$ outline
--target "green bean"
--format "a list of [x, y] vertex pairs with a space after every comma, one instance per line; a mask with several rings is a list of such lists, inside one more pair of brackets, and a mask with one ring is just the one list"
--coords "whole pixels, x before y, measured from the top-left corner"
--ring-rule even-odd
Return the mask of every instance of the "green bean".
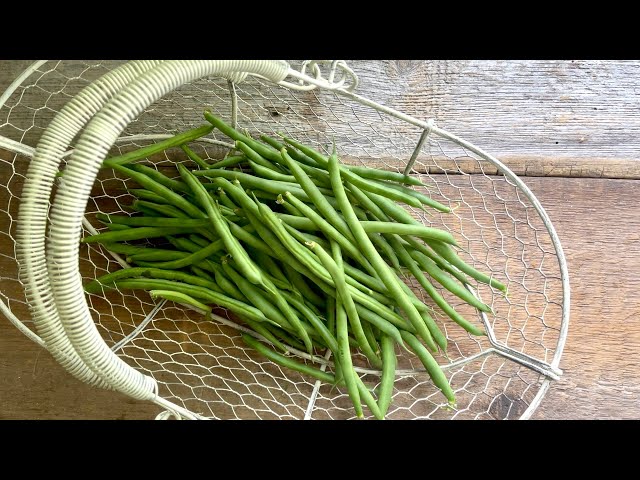
[[195, 307], [208, 313], [211, 313], [212, 308], [185, 294], [169, 290], [150, 290], [149, 292], [152, 298], [155, 299], [158, 297], [166, 299], [177, 303], [190, 305]]
[[274, 346], [283, 351], [286, 355], [290, 350], [281, 342], [278, 339], [265, 325], [258, 322], [253, 321], [238, 315], [238, 317], [248, 325], [252, 330], [261, 335], [269, 342]]
[[358, 375], [355, 375], [356, 379], [356, 383], [361, 400], [366, 404], [369, 409], [376, 419], [380, 420], [384, 420], [384, 416], [380, 410], [376, 402], [368, 388], [366, 387]]
[[149, 210], [156, 212], [156, 215], [160, 214], [166, 217], [181, 218], [189, 218], [188, 215], [178, 209], [172, 205], [166, 204], [157, 204], [150, 202], [142, 200], [137, 200], [133, 202], [132, 207], [136, 210], [140, 211], [146, 215]]
[[319, 335], [333, 352], [337, 352], [339, 347], [336, 339], [328, 328], [310, 307], [305, 304], [304, 302], [288, 292], [283, 291], [281, 293], [284, 298], [299, 312], [307, 319], [313, 328], [317, 331]]
[[292, 328], [289, 321], [275, 305], [267, 299], [264, 293], [255, 285], [248, 281], [236, 272], [231, 266], [228, 261], [222, 261], [222, 268], [224, 273], [235, 285], [246, 299], [257, 308], [262, 311], [269, 320], [282, 327], [288, 329]]
[[356, 166], [346, 166], [349, 171], [361, 177], [371, 180], [379, 180], [395, 182], [404, 184], [428, 187], [428, 186], [421, 182], [418, 178], [396, 172], [366, 167]]
[[242, 273], [251, 283], [258, 284], [262, 284], [261, 272], [255, 265], [237, 239], [231, 233], [228, 226], [217, 205], [209, 195], [198, 179], [182, 165], [177, 166], [182, 177], [190, 188], [205, 207], [205, 209], [214, 228], [222, 240], [226, 249], [232, 256], [236, 260], [238, 267]]
[[184, 144], [179, 147], [184, 151], [191, 160], [199, 167], [203, 169], [207, 169], [210, 168], [210, 165], [192, 150], [188, 146]]
[[[284, 148], [281, 151], [282, 158], [293, 174], [304, 191], [328, 222], [332, 224], [339, 232], [352, 242], [355, 243], [355, 240], [347, 224], [344, 220], [337, 212], [303, 170], [299, 166], [288, 154]], [[291, 193], [295, 195], [294, 191], [290, 190], [286, 193]], [[297, 208], [299, 206], [294, 204]]]
[[309, 219], [329, 238], [335, 241], [344, 249], [347, 254], [361, 265], [372, 275], [377, 275], [375, 271], [369, 262], [359, 250], [343, 235], [334, 227], [330, 223], [325, 220], [313, 210], [289, 192], [285, 192], [286, 203], [290, 203]]
[[[188, 252], [181, 252], [174, 250], [156, 249], [159, 251], [155, 251], [136, 253], [131, 254], [127, 258], [127, 263], [136, 262], [166, 262], [170, 260], [178, 260], [189, 256]], [[144, 250], [157, 250], [155, 249], [148, 248]]]
[[273, 138], [263, 135], [260, 138], [266, 143], [275, 148], [279, 153], [285, 147], [290, 156], [299, 163], [319, 170], [320, 165], [314, 160], [308, 156], [301, 152], [297, 150], [291, 145], [284, 144]]
[[280, 327], [272, 323], [267, 322], [262, 324], [265, 328], [278, 338], [284, 341], [287, 346], [295, 348], [301, 351], [305, 351], [305, 346], [300, 341], [287, 331]]
[[371, 242], [356, 216], [346, 196], [340, 173], [338, 159], [334, 153], [329, 159], [328, 168], [335, 195], [342, 211], [349, 226], [368, 259], [376, 270], [381, 280], [385, 285], [391, 296], [406, 313], [410, 322], [424, 340], [433, 342], [431, 335], [418, 311], [410, 299], [398, 284], [398, 279], [381, 257]]
[[395, 355], [395, 347], [393, 339], [389, 335], [382, 334], [381, 338], [382, 368], [382, 373], [380, 383], [378, 390], [378, 405], [383, 416], [387, 413], [392, 398], [394, 381], [395, 381], [395, 372], [397, 363], [397, 359]]
[[153, 252], [173, 252], [170, 250], [158, 249], [154, 248], [137, 246], [130, 245], [117, 243], [105, 243], [101, 245], [103, 245], [107, 250], [111, 252], [120, 254], [129, 255], [139, 254]]
[[[231, 297], [244, 302], [248, 300], [248, 298], [240, 288], [238, 288], [237, 284], [226, 277], [221, 267], [217, 264], [213, 264], [214, 275], [216, 283], [223, 292]], [[264, 313], [267, 318], [270, 316], [252, 300], [256, 300], [259, 304], [262, 297], [258, 299], [252, 298], [250, 302], [251, 303]], [[253, 286], [249, 281], [248, 284]]]
[[406, 331], [401, 331], [402, 336], [409, 346], [414, 351], [425, 367], [433, 381], [435, 386], [439, 388], [448, 400], [451, 405], [455, 405], [455, 395], [446, 377], [438, 364], [429, 352], [414, 335]]
[[[303, 216], [297, 216], [279, 213], [275, 212], [277, 217], [279, 217], [286, 224], [300, 230], [315, 231], [319, 230], [316, 224], [310, 219]], [[282, 203], [288, 203], [287, 201]]]
[[[306, 218], [300, 211], [289, 202], [282, 200], [281, 202], [280, 199], [284, 197], [281, 196], [283, 195], [278, 195], [276, 201], [283, 206], [290, 216], [295, 216], [299, 217]], [[314, 226], [314, 228], [318, 228], [315, 225]]]
[[[305, 191], [296, 184], [288, 182], [281, 182], [272, 180], [268, 180], [248, 174], [234, 171], [218, 170], [201, 170], [192, 173], [197, 176], [205, 176], [212, 179], [223, 178], [229, 180], [237, 180], [243, 185], [249, 188], [259, 190], [277, 195], [282, 193], [288, 190], [302, 198], [309, 199]], [[214, 182], [204, 184], [205, 188], [210, 189], [218, 185]], [[332, 201], [331, 197], [325, 197], [325, 199], [330, 205]]]
[[220, 119], [214, 116], [208, 109], [204, 114], [205, 119], [224, 134], [233, 140], [243, 142], [260, 155], [265, 158], [274, 162], [279, 162], [279, 153], [269, 148], [255, 140], [240, 133]]
[[118, 231], [106, 232], [82, 238], [81, 243], [112, 243], [122, 241], [126, 241], [150, 238], [162, 237], [168, 235], [193, 232], [194, 227], [136, 227]]
[[358, 418], [363, 418], [362, 407], [360, 401], [360, 395], [356, 380], [357, 375], [353, 368], [348, 337], [348, 331], [347, 314], [341, 300], [337, 298], [336, 303], [336, 323], [338, 347], [337, 353], [337, 357], [339, 361], [349, 396], [353, 404]]
[[188, 187], [184, 183], [168, 177], [159, 171], [143, 164], [134, 164], [127, 167], [129, 169], [146, 176], [158, 183], [174, 191], [185, 193], [189, 193]]
[[382, 253], [389, 261], [394, 270], [399, 271], [400, 269], [400, 264], [396, 254], [393, 249], [389, 244], [384, 237], [376, 233], [367, 233], [370, 241], [378, 247], [378, 251]]
[[[419, 222], [401, 206], [392, 201], [386, 197], [372, 192], [366, 192], [366, 194], [384, 213], [398, 222], [411, 225], [423, 226], [423, 224]], [[346, 186], [351, 189], [351, 184], [349, 181]]]
[[287, 274], [289, 280], [305, 299], [318, 308], [324, 304], [324, 300], [315, 293], [307, 283], [305, 279], [300, 272], [287, 263], [283, 263], [283, 267]]
[[262, 322], [268, 321], [266, 317], [258, 309], [220, 293], [214, 291], [203, 287], [188, 284], [169, 280], [159, 279], [137, 278], [119, 280], [113, 284], [119, 289], [140, 289], [147, 290], [152, 289], [167, 290], [171, 290], [191, 296], [198, 299], [217, 304], [222, 307], [246, 316], [255, 321]]
[[239, 155], [237, 156], [230, 156], [224, 159], [214, 163], [208, 166], [208, 169], [223, 168], [236, 165], [241, 163], [247, 159], [244, 155]]
[[204, 218], [206, 217], [204, 213], [183, 197], [172, 190], [147, 176], [146, 175], [119, 165], [114, 165], [114, 169], [126, 174], [146, 189], [158, 194], [169, 200], [172, 205], [182, 210], [193, 218]]
[[372, 324], [366, 321], [362, 323], [362, 328], [368, 343], [371, 347], [377, 356], [379, 356], [380, 348], [378, 342], [374, 333]]
[[464, 273], [454, 267], [436, 253], [430, 250], [426, 245], [411, 237], [403, 237], [401, 243], [406, 242], [413, 251], [409, 253], [418, 261], [418, 256], [424, 255], [438, 265], [439, 268], [447, 272], [456, 278], [463, 284], [470, 284]]
[[[224, 244], [222, 239], [221, 239], [209, 244], [208, 246], [201, 248], [196, 252], [186, 257], [179, 259], [162, 262], [153, 263], [153, 267], [173, 270], [183, 268], [197, 263], [213, 255], [214, 253], [224, 249]], [[145, 262], [138, 262], [140, 265], [145, 266]]]
[[204, 279], [209, 281], [215, 284], [215, 279], [208, 273], [204, 270], [196, 266], [192, 265], [191, 267], [190, 265], [190, 270], [197, 276]]
[[[403, 202], [416, 208], [421, 208], [422, 203], [412, 196], [400, 191], [391, 189], [376, 183], [351, 172], [351, 169], [339, 164], [339, 171], [344, 180], [357, 186], [364, 190], [401, 202]], [[328, 159], [324, 155], [291, 139], [284, 137], [285, 142], [289, 143], [324, 167], [328, 169]], [[431, 200], [431, 206], [442, 211], [449, 212], [450, 208]]]
[[123, 279], [135, 277], [148, 277], [169, 280], [178, 280], [193, 285], [199, 286], [221, 293], [220, 290], [215, 283], [199, 277], [182, 272], [174, 272], [155, 268], [135, 267], [117, 270], [102, 276], [86, 284], [84, 287], [85, 292], [90, 293], [95, 293], [101, 291], [102, 287], [113, 283]]
[[333, 279], [338, 293], [338, 298], [345, 308], [351, 329], [359, 345], [362, 352], [370, 361], [373, 366], [380, 367], [382, 362], [377, 356], [372, 347], [368, 342], [361, 323], [352, 297], [347, 287], [343, 269], [338, 266], [342, 264], [342, 258], [339, 245], [333, 241], [331, 249], [333, 255], [329, 255], [318, 243], [311, 242], [306, 244], [318, 257]]
[[450, 232], [434, 228], [423, 226], [410, 225], [394, 222], [370, 221], [362, 221], [361, 224], [366, 233], [389, 233], [401, 235], [411, 235], [438, 241], [450, 244], [457, 245], [456, 241]]
[[274, 277], [280, 280], [280, 281], [289, 283], [289, 281], [273, 258], [264, 252], [257, 249], [253, 251], [253, 255], [255, 259], [257, 264], [264, 270], [269, 273]]
[[238, 206], [234, 204], [223, 189], [218, 189], [218, 194], [220, 202], [226, 207], [234, 211], [239, 208]]
[[406, 330], [415, 333], [416, 329], [402, 317], [390, 310], [385, 309], [392, 314], [388, 319], [380, 315], [376, 312], [364, 305], [356, 303], [356, 308], [360, 317], [368, 323], [377, 328], [382, 332], [390, 336], [398, 343], [404, 347], [404, 344], [400, 335], [400, 330]]
[[[401, 261], [409, 269], [412, 274], [427, 293], [451, 318], [462, 326], [470, 324], [457, 313], [444, 299], [437, 291], [424, 275], [415, 261], [404, 248], [393, 235], [389, 240], [396, 251]], [[446, 339], [433, 319], [430, 315], [424, 315], [424, 310], [421, 316], [433, 338], [431, 340], [423, 339], [427, 345], [434, 351], [438, 351], [434, 342], [434, 338], [440, 338], [439, 344], [444, 350], [442, 339]], [[397, 279], [399, 283], [402, 280]]]
[[254, 349], [259, 353], [281, 366], [285, 367], [313, 377], [328, 383], [334, 383], [335, 379], [334, 376], [319, 369], [297, 362], [274, 351], [268, 348], [247, 334], [242, 334], [242, 338], [245, 343]]
[[497, 280], [486, 275], [467, 264], [452, 251], [449, 246], [440, 243], [428, 241], [430, 247], [443, 258], [466, 274], [480, 282], [487, 284], [504, 292], [507, 290], [506, 286]]
[[317, 236], [306, 232], [301, 232], [284, 222], [282, 224], [289, 234], [299, 242], [303, 244], [307, 242], [315, 242], [319, 244], [322, 248], [329, 249], [329, 242], [323, 238]]
[[472, 293], [456, 282], [450, 277], [445, 274], [433, 261], [424, 255], [414, 257], [422, 269], [428, 273], [433, 278], [440, 283], [443, 287], [469, 304], [481, 311], [486, 312], [492, 312], [492, 308], [485, 304], [475, 297]]
[[336, 321], [335, 314], [336, 312], [335, 299], [329, 295], [326, 302], [326, 311], [325, 316], [327, 320], [327, 327], [330, 332], [335, 335], [336, 329]]
[[106, 223], [106, 228], [110, 231], [118, 231], [127, 230], [131, 228], [130, 226], [122, 224], [112, 223]]
[[163, 151], [169, 148], [181, 145], [188, 142], [195, 140], [209, 133], [213, 130], [213, 126], [207, 125], [206, 125], [187, 131], [170, 138], [119, 156], [106, 159], [103, 163], [103, 167], [110, 167], [115, 164], [121, 164], [130, 163], [150, 156]]
[[207, 219], [182, 219], [167, 217], [134, 217], [126, 215], [109, 215], [97, 213], [95, 217], [103, 223], [111, 223], [132, 226], [165, 227], [192, 227], [196, 228], [201, 227], [207, 227], [209, 224]]
[[290, 307], [283, 294], [271, 280], [269, 275], [264, 274], [264, 287], [271, 299], [282, 313], [283, 313], [289, 324], [303, 341], [309, 354], [313, 354], [313, 347], [308, 334], [298, 316], [292, 308]]
[[146, 200], [157, 203], [164, 204], [169, 204], [169, 201], [163, 197], [155, 193], [145, 189], [140, 189], [132, 188], [127, 190], [129, 194], [133, 195], [138, 199]]
[[[268, 175], [274, 175], [275, 177], [284, 176], [286, 177], [278, 167], [264, 158], [245, 143], [241, 141], [236, 141], [236, 147], [240, 150], [247, 156], [248, 162], [254, 172], [259, 176], [265, 178], [270, 178], [275, 180], [279, 180], [279, 178], [275, 178], [263, 176], [263, 174]], [[287, 182], [291, 180], [283, 180]]]

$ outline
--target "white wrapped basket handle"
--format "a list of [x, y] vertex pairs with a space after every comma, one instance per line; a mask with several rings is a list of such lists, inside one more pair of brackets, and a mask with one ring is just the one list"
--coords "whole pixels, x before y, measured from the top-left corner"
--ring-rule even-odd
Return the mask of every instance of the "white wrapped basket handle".
[[[73, 375], [88, 383], [117, 390], [138, 399], [153, 400], [165, 406], [169, 403], [158, 397], [156, 381], [127, 365], [107, 347], [96, 328], [86, 301], [79, 271], [79, 244], [84, 213], [95, 178], [106, 155], [126, 126], [151, 104], [179, 86], [206, 76], [222, 76], [240, 81], [246, 73], [257, 75], [277, 83], [283, 80], [289, 72], [288, 63], [281, 61], [211, 60], [207, 61], [142, 61], [130, 62], [108, 73], [84, 89], [59, 112], [42, 135], [27, 174], [19, 212], [17, 255], [21, 268], [21, 274], [37, 331], [55, 358]], [[58, 187], [52, 207], [48, 210], [49, 200], [62, 155], [84, 126], [65, 170], [64, 180]], [[50, 237], [45, 250], [47, 215], [50, 219]], [[194, 416], [185, 411], [186, 417]]]

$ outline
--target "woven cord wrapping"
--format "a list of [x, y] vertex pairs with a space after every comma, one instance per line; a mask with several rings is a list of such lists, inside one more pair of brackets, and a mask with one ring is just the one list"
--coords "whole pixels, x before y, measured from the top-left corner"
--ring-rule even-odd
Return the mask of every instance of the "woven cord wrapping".
[[[29, 289], [47, 292], [34, 295], [37, 303], [34, 308], [43, 308], [45, 303], [49, 312], [56, 311], [70, 344], [80, 359], [96, 376], [115, 389], [138, 399], [155, 399], [157, 387], [155, 380], [133, 369], [113, 353], [102, 339], [94, 323], [84, 295], [79, 268], [79, 242], [82, 229], [82, 221], [92, 186], [102, 162], [115, 141], [130, 122], [146, 109], [149, 105], [179, 86], [202, 77], [240, 72], [255, 73], [278, 83], [287, 75], [288, 63], [275, 61], [175, 61], [157, 62], [154, 68], [138, 68], [138, 76], [133, 80], [121, 77], [120, 69], [112, 72], [124, 88], [109, 90], [118, 92], [101, 108], [100, 99], [92, 92], [87, 95], [93, 107], [74, 115], [90, 120], [82, 133], [70, 158], [50, 212], [50, 235], [46, 257], [48, 277], [40, 271], [34, 272], [33, 265], [41, 267], [34, 250], [29, 249], [26, 241], [20, 249], [21, 256], [32, 269], [24, 272], [29, 284]], [[57, 153], [65, 140], [73, 138], [82, 127], [82, 120], [73, 123], [73, 112], [66, 108], [56, 118], [60, 127], [56, 130], [47, 129], [39, 146], [33, 164], [55, 145]], [[32, 187], [34, 204], [44, 203], [39, 210], [28, 206], [21, 210], [39, 213], [38, 231], [28, 230], [32, 224], [25, 220], [20, 239], [24, 241], [28, 235], [41, 238], [35, 244], [43, 244], [45, 230], [42, 215], [46, 223], [46, 207], [56, 169], [40, 184], [49, 188], [36, 193]], [[57, 166], [60, 155], [52, 153], [48, 164]], [[85, 369], [75, 361], [66, 363], [81, 372]], [[52, 330], [59, 334], [59, 326], [46, 326]], [[44, 251], [42, 247], [38, 252], [41, 259]], [[26, 184], [33, 180], [28, 175]], [[47, 291], [50, 286], [53, 299]], [[39, 278], [31, 276], [39, 272]], [[46, 319], [47, 324], [56, 322]], [[67, 351], [69, 347], [61, 340]]]

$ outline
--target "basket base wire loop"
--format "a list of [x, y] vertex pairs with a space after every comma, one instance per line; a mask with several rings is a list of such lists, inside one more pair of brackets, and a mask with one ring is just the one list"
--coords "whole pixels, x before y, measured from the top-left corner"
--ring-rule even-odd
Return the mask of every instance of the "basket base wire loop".
[[222, 73], [240, 71], [261, 74], [276, 83], [285, 77], [290, 67], [285, 62], [251, 61], [165, 61], [146, 71], [131, 81], [105, 104], [103, 108], [93, 115], [81, 134], [66, 167], [64, 179], [57, 192], [50, 213], [50, 235], [48, 243], [47, 260], [49, 279], [59, 279], [51, 284], [53, 294], [60, 318], [69, 339], [84, 362], [98, 377], [106, 379], [117, 390], [141, 399], [150, 399], [154, 397], [155, 380], [132, 368], [108, 348], [94, 323], [84, 295], [79, 268], [79, 244], [82, 220], [94, 181], [104, 158], [126, 126], [155, 101], [184, 84], [206, 76], [215, 76]]
[[25, 293], [37, 331], [51, 353], [61, 365], [77, 378], [90, 384], [110, 389], [110, 383], [104, 381], [92, 371], [78, 355], [70, 341], [60, 320], [51, 289], [46, 262], [45, 243], [47, 232], [47, 218], [49, 211], [49, 199], [61, 158], [76, 134], [108, 98], [143, 71], [154, 66], [155, 62], [133, 62], [107, 73], [96, 82], [88, 86], [66, 104], [43, 133], [27, 171], [18, 214], [16, 248], [16, 256], [20, 269], [20, 277], [25, 289]]

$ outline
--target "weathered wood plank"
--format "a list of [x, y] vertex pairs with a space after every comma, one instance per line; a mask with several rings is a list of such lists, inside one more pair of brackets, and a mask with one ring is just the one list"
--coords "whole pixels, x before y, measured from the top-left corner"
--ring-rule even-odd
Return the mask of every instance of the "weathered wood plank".
[[[533, 418], [637, 418], [640, 413], [640, 371], [636, 368], [640, 361], [640, 324], [635, 320], [640, 314], [640, 299], [636, 294], [640, 285], [640, 260], [635, 253], [640, 249], [640, 219], [636, 211], [637, 200], [640, 196], [640, 183], [634, 181], [594, 179], [532, 178], [526, 182], [542, 202], [555, 224], [565, 249], [572, 282], [572, 313], [568, 340], [560, 366], [565, 371], [561, 380], [554, 383]], [[157, 407], [127, 399], [118, 394], [90, 389], [69, 376], [44, 352], [3, 321], [0, 328], [0, 376], [5, 379], [0, 394], [4, 418], [152, 418], [158, 411]]]
[[[617, 178], [639, 178], [640, 143], [640, 61], [369, 61], [355, 60], [350, 62], [362, 81], [357, 93], [422, 119], [434, 118], [438, 125], [479, 146], [503, 161], [517, 173], [525, 175], [580, 176]], [[0, 110], [0, 134], [28, 138], [39, 135], [56, 108], [69, 97], [49, 94], [63, 87], [65, 94], [84, 84], [80, 77], [94, 78], [105, 70], [100, 67], [84, 72], [88, 65], [78, 63], [71, 66], [64, 78], [53, 72], [44, 76], [36, 87], [26, 90], [22, 99], [12, 108], [9, 124], [3, 125], [6, 113]], [[296, 115], [304, 116], [322, 133], [324, 125], [314, 117], [328, 114], [323, 106], [304, 101], [318, 102], [312, 94], [299, 96], [303, 103], [289, 106], [287, 98], [267, 98], [260, 95], [243, 97], [241, 120], [254, 122], [254, 126], [269, 121], [297, 122]], [[169, 119], [175, 124], [190, 123], [199, 117], [203, 92], [186, 86], [174, 100], [157, 103], [147, 117], [149, 127], [162, 134], [165, 127], [163, 119]], [[0, 66], [0, 92], [29, 63], [5, 60]], [[226, 105], [224, 88], [220, 87], [211, 90], [211, 104]], [[377, 120], [372, 112], [358, 110], [362, 122], [375, 124]], [[26, 134], [11, 125], [30, 129]], [[389, 153], [406, 156], [403, 150]], [[56, 64], [47, 64], [45, 71]]]

